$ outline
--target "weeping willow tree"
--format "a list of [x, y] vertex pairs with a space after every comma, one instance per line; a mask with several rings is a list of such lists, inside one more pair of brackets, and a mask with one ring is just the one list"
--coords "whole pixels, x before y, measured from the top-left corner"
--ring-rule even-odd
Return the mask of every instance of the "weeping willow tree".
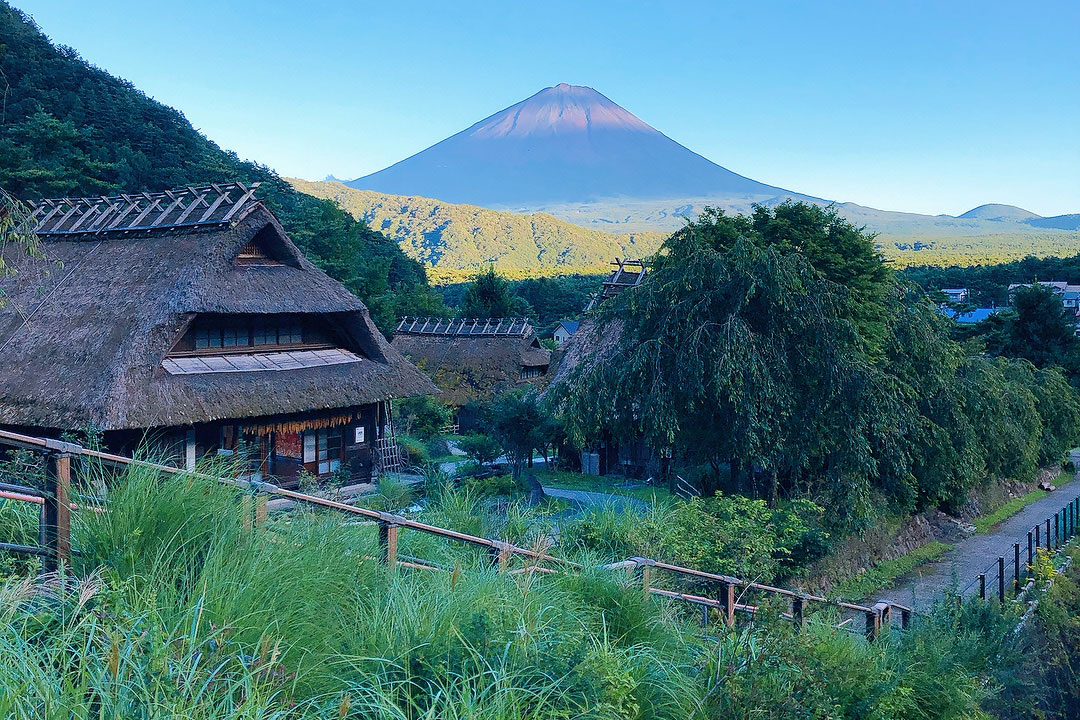
[[[13, 270], [6, 260], [9, 246], [15, 247], [20, 251], [35, 256], [40, 256], [41, 252], [38, 239], [32, 229], [30, 220], [31, 212], [29, 206], [15, 198], [0, 187], [0, 277], [10, 274]], [[0, 293], [0, 304], [4, 299]]]
[[[682, 456], [711, 466], [711, 490], [726, 485], [732, 490], [766, 494], [774, 500], [780, 490], [804, 491], [830, 478], [835, 486], [853, 478], [865, 478], [875, 470], [874, 439], [881, 431], [877, 410], [886, 391], [874, 366], [866, 360], [856, 322], [846, 312], [846, 290], [817, 271], [805, 256], [742, 236], [716, 243], [715, 217], [699, 220], [671, 237], [654, 263], [647, 283], [600, 306], [598, 324], [618, 323], [621, 328], [615, 349], [577, 367], [571, 380], [554, 388], [554, 396], [561, 405], [571, 433], [581, 442], [605, 432], [620, 441], [642, 436], [654, 448], [672, 447]], [[851, 494], [866, 496], [866, 489], [854, 487]]]
[[599, 343], [549, 394], [573, 439], [583, 445], [611, 439], [621, 443], [642, 439], [655, 450], [670, 448], [682, 459], [708, 467], [706, 491], [724, 490], [768, 497], [811, 495], [833, 510], [836, 523], [854, 530], [879, 513], [881, 499], [902, 513], [925, 507], [960, 508], [972, 488], [992, 478], [1029, 480], [1040, 465], [1053, 465], [1080, 434], [1080, 401], [1057, 369], [1038, 370], [1024, 361], [986, 358], [981, 348], [951, 341], [948, 324], [922, 292], [897, 281], [873, 254], [872, 236], [825, 211], [795, 203], [757, 211], [750, 218], [709, 211], [667, 240], [643, 284], [601, 304], [594, 317]]

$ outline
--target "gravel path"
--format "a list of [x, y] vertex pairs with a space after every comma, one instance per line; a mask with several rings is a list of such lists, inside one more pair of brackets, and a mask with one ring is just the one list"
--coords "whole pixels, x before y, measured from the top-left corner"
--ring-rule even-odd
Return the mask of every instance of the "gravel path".
[[[960, 541], [937, 562], [927, 564], [899, 579], [893, 588], [879, 591], [873, 599], [889, 600], [922, 609], [928, 608], [944, 592], [955, 584], [960, 588], [965, 587], [985, 571], [987, 575], [987, 593], [997, 593], [997, 558], [1004, 555], [1006, 583], [1012, 582], [1014, 545], [1018, 541], [1021, 545], [1021, 573], [1026, 562], [1027, 532], [1037, 523], [1042, 523], [1080, 495], [1080, 473], [1069, 482], [1059, 486], [1057, 490], [1030, 504], [986, 533], [973, 535]], [[970, 594], [979, 591], [977, 582], [966, 592]]]
[[544, 486], [544, 491], [546, 495], [557, 498], [564, 499], [580, 508], [611, 505], [621, 510], [627, 508], [643, 512], [648, 509], [648, 503], [638, 498], [612, 494]]

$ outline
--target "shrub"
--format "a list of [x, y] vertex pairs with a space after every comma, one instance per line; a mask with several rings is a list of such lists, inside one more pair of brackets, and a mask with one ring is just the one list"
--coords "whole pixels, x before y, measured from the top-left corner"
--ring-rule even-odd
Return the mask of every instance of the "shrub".
[[426, 440], [431, 438], [438, 434], [450, 423], [452, 416], [450, 409], [431, 396], [423, 395], [397, 401], [396, 412], [404, 433]]
[[478, 433], [472, 433], [458, 440], [458, 448], [479, 465], [486, 465], [497, 459], [502, 453], [502, 446], [490, 436]]
[[418, 467], [426, 467], [431, 461], [425, 443], [417, 439], [407, 435], [398, 435], [396, 439], [402, 458], [406, 465]]
[[496, 475], [483, 475], [466, 477], [465, 487], [471, 492], [480, 497], [495, 496], [511, 496], [520, 489], [520, 485], [508, 474], [498, 474]]

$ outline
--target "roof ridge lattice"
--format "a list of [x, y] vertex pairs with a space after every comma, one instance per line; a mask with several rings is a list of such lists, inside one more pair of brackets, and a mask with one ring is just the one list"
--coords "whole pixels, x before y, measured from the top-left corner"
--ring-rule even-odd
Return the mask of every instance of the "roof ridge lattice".
[[96, 237], [142, 233], [179, 228], [218, 227], [235, 224], [259, 206], [260, 201], [254, 198], [254, 192], [262, 183], [256, 182], [248, 186], [238, 182], [220, 184], [211, 184], [155, 193], [140, 193], [93, 197], [45, 199], [34, 205], [30, 219], [34, 233], [44, 237]]
[[396, 330], [396, 334], [405, 335], [455, 337], [460, 336], [485, 337], [524, 337], [533, 333], [533, 327], [527, 318], [470, 318], [450, 319], [426, 317], [406, 317], [401, 318]]

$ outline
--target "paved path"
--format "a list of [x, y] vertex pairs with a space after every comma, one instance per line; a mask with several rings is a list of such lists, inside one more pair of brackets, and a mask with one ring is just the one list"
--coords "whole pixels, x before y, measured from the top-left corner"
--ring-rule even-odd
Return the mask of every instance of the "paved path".
[[544, 486], [545, 494], [552, 497], [564, 499], [580, 508], [611, 505], [619, 509], [631, 509], [643, 512], [648, 509], [648, 504], [641, 499], [622, 495], [550, 487]]
[[[997, 592], [997, 557], [1004, 556], [1006, 560], [1006, 583], [1011, 582], [1013, 570], [1013, 543], [1021, 542], [1021, 572], [1026, 561], [1027, 533], [1036, 523], [1042, 523], [1045, 534], [1045, 521], [1080, 495], [1080, 473], [1071, 480], [1027, 506], [986, 533], [969, 536], [959, 542], [937, 562], [926, 564], [898, 581], [895, 587], [878, 592], [872, 597], [910, 605], [920, 609], [927, 608], [956, 582], [959, 588], [963, 588], [977, 578], [980, 573], [987, 571], [987, 592]], [[977, 583], [968, 590], [968, 594], [978, 591]]]

